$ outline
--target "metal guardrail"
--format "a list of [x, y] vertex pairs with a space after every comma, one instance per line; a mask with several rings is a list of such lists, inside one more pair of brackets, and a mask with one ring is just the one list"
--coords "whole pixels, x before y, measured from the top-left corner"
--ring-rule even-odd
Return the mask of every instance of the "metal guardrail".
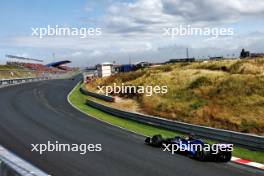
[[104, 105], [98, 103], [90, 100], [86, 100], [86, 104], [90, 106], [110, 114], [126, 119], [146, 124], [165, 129], [186, 133], [194, 133], [199, 136], [205, 138], [222, 142], [226, 142], [234, 144], [250, 149], [260, 151], [264, 151], [264, 136], [259, 136], [250, 134], [246, 134], [227, 130], [219, 129], [208, 127], [198, 125], [194, 125], [182, 122], [175, 121], [163, 119], [158, 117], [142, 114], [129, 112], [114, 108]]
[[28, 78], [24, 78], [8, 79], [4, 79], [0, 80], [0, 87], [3, 86], [13, 85], [18, 84], [31, 82], [44, 80], [48, 80], [50, 78], [46, 77], [32, 77]]
[[50, 176], [32, 165], [28, 163], [24, 160], [18, 157], [4, 148], [5, 147], [0, 146], [0, 176]]
[[105, 101], [112, 102], [116, 101], [115, 100], [115, 98], [111, 96], [108, 96], [99, 94], [89, 91], [82, 87], [81, 86], [80, 91], [85, 95], [86, 95], [101, 99]]

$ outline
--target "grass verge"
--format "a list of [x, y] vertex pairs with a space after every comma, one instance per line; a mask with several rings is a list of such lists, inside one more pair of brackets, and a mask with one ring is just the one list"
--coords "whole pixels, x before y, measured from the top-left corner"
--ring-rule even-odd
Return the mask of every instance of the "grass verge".
[[[85, 101], [89, 97], [82, 94], [79, 90], [82, 84], [78, 84], [74, 89], [70, 95], [69, 97], [69, 101], [75, 106], [85, 113], [98, 119], [106, 122], [126, 129], [143, 135], [150, 136], [154, 135], [155, 134], [160, 134], [165, 137], [172, 137], [176, 135], [182, 135], [184, 134], [178, 132], [162, 129], [147, 125], [128, 120], [123, 119], [106, 113], [92, 107], [85, 105]], [[251, 160], [257, 162], [264, 163], [264, 152], [254, 151], [239, 147], [234, 147], [233, 155], [241, 158]], [[209, 141], [207, 142], [211, 143], [214, 141]]]

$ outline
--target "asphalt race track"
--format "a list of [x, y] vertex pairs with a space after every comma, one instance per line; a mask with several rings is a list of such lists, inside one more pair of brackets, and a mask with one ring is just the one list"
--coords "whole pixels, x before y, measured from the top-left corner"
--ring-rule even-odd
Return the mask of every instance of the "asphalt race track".
[[[199, 162], [177, 154], [173, 155], [160, 149], [154, 148], [144, 145], [144, 138], [143, 137], [104, 123], [85, 115], [72, 107], [67, 101], [67, 96], [78, 80], [54, 80], [20, 85], [2, 88], [0, 90], [0, 144], [49, 174], [53, 176], [124, 176], [148, 175], [153, 176], [164, 175], [177, 176], [244, 176], [263, 175], [260, 172], [254, 174], [255, 170], [242, 167], [235, 164], [227, 163]], [[84, 155], [81, 155], [77, 152], [49, 152], [42, 155], [36, 152], [31, 152], [31, 144], [42, 143], [47, 144], [47, 141], [59, 141], [60, 143], [95, 144], [97, 143], [102, 144], [103, 151], [99, 152], [88, 152]]]

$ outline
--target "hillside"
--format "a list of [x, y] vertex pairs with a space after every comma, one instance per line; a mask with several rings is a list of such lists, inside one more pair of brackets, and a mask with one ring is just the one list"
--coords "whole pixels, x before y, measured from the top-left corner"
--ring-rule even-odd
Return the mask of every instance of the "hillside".
[[34, 71], [28, 70], [18, 67], [14, 66], [0, 65], [0, 79], [5, 79], [20, 78], [31, 77], [35, 77], [36, 75], [36, 73]]
[[[131, 95], [119, 94], [123, 101], [117, 101], [116, 106], [122, 108], [123, 103], [127, 106], [123, 108], [128, 110], [129, 105], [123, 102], [128, 98], [134, 101], [131, 105], [130, 109], [138, 109], [139, 112], [185, 122], [213, 127], [249, 133], [253, 133], [263, 135], [264, 133], [264, 59], [252, 59], [250, 60], [234, 60], [216, 61], [189, 63], [182, 63], [171, 65], [166, 65], [128, 73], [121, 73], [105, 78], [98, 79], [88, 85], [86, 85], [88, 89], [96, 89], [97, 85], [112, 85], [113, 83], [138, 86], [159, 85], [168, 85], [168, 93], [164, 94], [153, 94], [152, 96], [140, 95], [141, 94]], [[132, 108], [132, 106], [137, 106], [136, 108]]]

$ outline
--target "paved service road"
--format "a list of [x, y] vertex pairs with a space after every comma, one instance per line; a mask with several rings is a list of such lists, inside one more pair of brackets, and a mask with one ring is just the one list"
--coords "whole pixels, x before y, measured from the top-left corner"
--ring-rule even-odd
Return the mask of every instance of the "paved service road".
[[[54, 80], [1, 88], [0, 91], [0, 144], [41, 169], [53, 176], [126, 176], [147, 175], [154, 176], [163, 175], [177, 176], [175, 175], [186, 176], [245, 176], [262, 175], [259, 173], [254, 173], [254, 170], [249, 170], [231, 163], [199, 162], [177, 154], [172, 155], [159, 149], [150, 147], [143, 144], [144, 138], [134, 134], [101, 122], [93, 118], [87, 116], [75, 109], [67, 102], [67, 96], [78, 80]], [[98, 143], [102, 144], [103, 151], [99, 152], [90, 152], [85, 155], [81, 155], [76, 152], [49, 152], [42, 155], [35, 152], [31, 152], [31, 144], [42, 143], [47, 144], [47, 141], [58, 141], [61, 143], [94, 144]]]

